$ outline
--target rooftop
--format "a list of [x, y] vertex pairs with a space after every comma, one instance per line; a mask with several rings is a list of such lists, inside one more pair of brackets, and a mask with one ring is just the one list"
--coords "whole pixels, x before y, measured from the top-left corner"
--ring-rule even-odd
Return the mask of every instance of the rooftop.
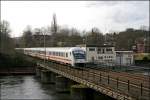
[[92, 44], [94, 45], [81, 44], [80, 45], [76, 45], [76, 47], [115, 47], [112, 45], [96, 45]]

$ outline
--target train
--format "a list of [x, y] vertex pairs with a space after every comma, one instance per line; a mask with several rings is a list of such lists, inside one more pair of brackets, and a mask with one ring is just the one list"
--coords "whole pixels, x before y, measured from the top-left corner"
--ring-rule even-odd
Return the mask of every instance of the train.
[[23, 53], [26, 55], [33, 56], [31, 57], [36, 57], [41, 59], [45, 59], [51, 61], [53, 61], [63, 64], [71, 65], [73, 67], [84, 67], [84, 66], [86, 62], [86, 54], [84, 50], [79, 47], [47, 47], [49, 48], [45, 47], [47, 48], [16, 48], [16, 50], [23, 50]]

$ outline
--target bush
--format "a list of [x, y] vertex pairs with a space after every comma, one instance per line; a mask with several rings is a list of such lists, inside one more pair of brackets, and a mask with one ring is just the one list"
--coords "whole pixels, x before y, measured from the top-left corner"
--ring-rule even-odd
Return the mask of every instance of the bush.
[[35, 62], [33, 62], [27, 59], [23, 54], [17, 53], [16, 54], [16, 51], [14, 55], [2, 54], [0, 52], [0, 67], [31, 67], [35, 65]]

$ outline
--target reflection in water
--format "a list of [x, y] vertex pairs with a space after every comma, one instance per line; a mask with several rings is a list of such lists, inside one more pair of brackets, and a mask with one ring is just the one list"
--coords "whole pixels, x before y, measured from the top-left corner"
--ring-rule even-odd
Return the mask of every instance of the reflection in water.
[[55, 90], [55, 85], [47, 84], [42, 84], [38, 79], [33, 76], [1, 76], [0, 79], [1, 88], [0, 93], [1, 91], [0, 96], [1, 94], [0, 99], [41, 99], [58, 100], [71, 100], [70, 98], [70, 94], [62, 93], [57, 93]]

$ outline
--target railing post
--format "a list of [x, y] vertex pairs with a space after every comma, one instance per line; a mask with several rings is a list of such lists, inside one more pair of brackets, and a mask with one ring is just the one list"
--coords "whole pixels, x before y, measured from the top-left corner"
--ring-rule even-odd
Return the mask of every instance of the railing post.
[[141, 97], [143, 93], [143, 84], [141, 82]]
[[96, 75], [98, 75], [94, 72], [95, 77], [94, 81], [95, 79], [95, 84], [96, 82]]
[[119, 82], [118, 84], [119, 78], [117, 76], [117, 88], [118, 90]]
[[80, 72], [81, 71], [77, 70], [78, 72], [77, 76], [78, 74], [78, 77], [82, 78], [81, 77]]
[[108, 85], [109, 83], [109, 74], [108, 76]]
[[130, 87], [130, 81], [128, 79], [128, 93], [130, 89], [129, 85]]
[[90, 71], [88, 71], [88, 79], [90, 82]]
[[66, 66], [67, 68], [67, 72], [66, 70], [67, 74], [69, 72], [69, 68], [70, 67]]
[[77, 71], [75, 69], [75, 75], [77, 78]]
[[84, 79], [83, 71], [83, 67], [82, 70], [82, 79]]
[[93, 82], [95, 82], [95, 72], [93, 70], [92, 74], [93, 72]]
[[101, 72], [100, 74], [100, 84], [101, 82]]

